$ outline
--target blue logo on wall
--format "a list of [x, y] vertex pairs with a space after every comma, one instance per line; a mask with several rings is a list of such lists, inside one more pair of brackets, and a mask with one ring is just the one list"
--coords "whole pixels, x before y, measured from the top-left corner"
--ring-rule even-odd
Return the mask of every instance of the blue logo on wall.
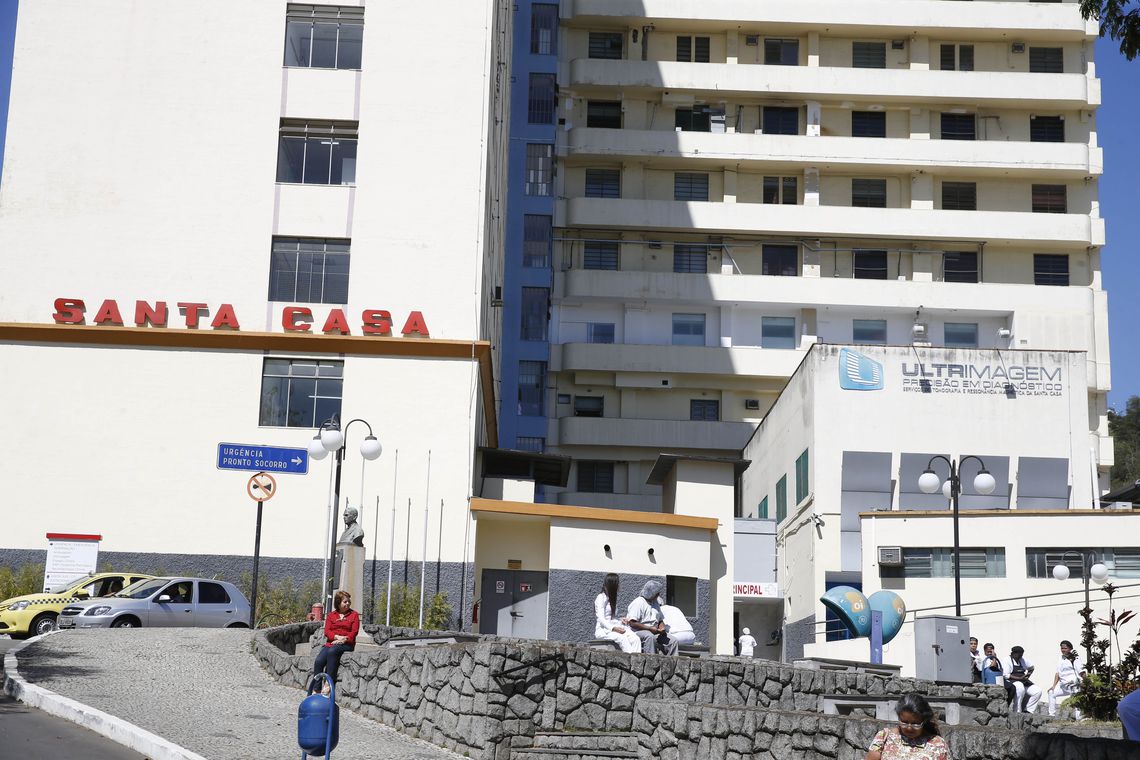
[[839, 379], [841, 388], [845, 390], [869, 391], [883, 389], [884, 385], [882, 364], [866, 357], [856, 351], [844, 348], [840, 350]]

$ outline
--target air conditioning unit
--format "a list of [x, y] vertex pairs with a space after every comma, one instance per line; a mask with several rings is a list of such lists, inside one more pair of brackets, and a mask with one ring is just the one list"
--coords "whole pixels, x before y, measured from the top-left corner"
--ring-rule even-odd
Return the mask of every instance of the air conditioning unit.
[[1108, 510], [1117, 510], [1130, 511], [1134, 508], [1132, 502], [1124, 501], [1118, 501], [1114, 502], [1105, 502], [1102, 504], [1102, 508]]
[[758, 411], [760, 407], [759, 400], [757, 399], [745, 399], [744, 404], [746, 410], [754, 410]]
[[746, 46], [758, 46], [759, 40], [759, 35], [745, 35], [745, 42]]
[[905, 40], [892, 40], [891, 45], [892, 50], [901, 50], [905, 49]]
[[917, 322], [912, 326], [912, 333], [915, 340], [921, 341], [925, 340], [928, 332], [926, 324]]
[[881, 566], [888, 566], [895, 567], [903, 565], [902, 551], [900, 547], [878, 547], [878, 564]]
[[1025, 42], [1013, 42], [1011, 45], [1011, 52], [1015, 54], [1024, 54], [1025, 50]]

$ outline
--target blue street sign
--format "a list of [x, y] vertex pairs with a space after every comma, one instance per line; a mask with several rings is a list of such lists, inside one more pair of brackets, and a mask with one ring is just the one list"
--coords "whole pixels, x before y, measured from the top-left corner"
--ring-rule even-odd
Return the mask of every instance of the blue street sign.
[[308, 450], [301, 448], [276, 447], [251, 444], [219, 443], [217, 454], [217, 468], [223, 470], [262, 471], [273, 474], [306, 474], [308, 469]]

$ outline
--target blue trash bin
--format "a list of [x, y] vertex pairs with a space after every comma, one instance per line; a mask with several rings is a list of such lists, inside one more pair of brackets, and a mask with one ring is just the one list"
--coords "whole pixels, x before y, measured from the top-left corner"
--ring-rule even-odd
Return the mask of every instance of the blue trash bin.
[[302, 701], [298, 710], [298, 743], [304, 755], [329, 757], [339, 742], [339, 708], [335, 702], [335, 684], [324, 674], [318, 674], [330, 683], [330, 694], [327, 698], [318, 693], [311, 694]]

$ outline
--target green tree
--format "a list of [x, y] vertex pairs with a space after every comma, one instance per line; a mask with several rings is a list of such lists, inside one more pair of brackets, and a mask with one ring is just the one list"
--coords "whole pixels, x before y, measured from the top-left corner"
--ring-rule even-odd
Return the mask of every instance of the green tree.
[[[419, 587], [393, 583], [392, 588], [392, 611], [390, 624], [395, 627], [419, 628], [419, 606]], [[425, 600], [424, 621], [423, 628], [429, 630], [442, 630], [446, 628], [453, 612], [445, 592], [439, 592]], [[379, 594], [375, 602], [375, 623], [383, 625], [386, 618], [387, 593], [385, 588]]]
[[1095, 18], [1100, 23], [1100, 36], [1106, 36], [1120, 43], [1120, 52], [1131, 62], [1140, 52], [1140, 3], [1134, 3], [1134, 0], [1081, 0], [1080, 5], [1082, 15], [1086, 19]]
[[1123, 413], [1110, 409], [1108, 413], [1109, 431], [1114, 440], [1114, 465], [1111, 472], [1112, 489], [1116, 489], [1133, 484], [1140, 479], [1140, 396], [1131, 396], [1128, 400]]

